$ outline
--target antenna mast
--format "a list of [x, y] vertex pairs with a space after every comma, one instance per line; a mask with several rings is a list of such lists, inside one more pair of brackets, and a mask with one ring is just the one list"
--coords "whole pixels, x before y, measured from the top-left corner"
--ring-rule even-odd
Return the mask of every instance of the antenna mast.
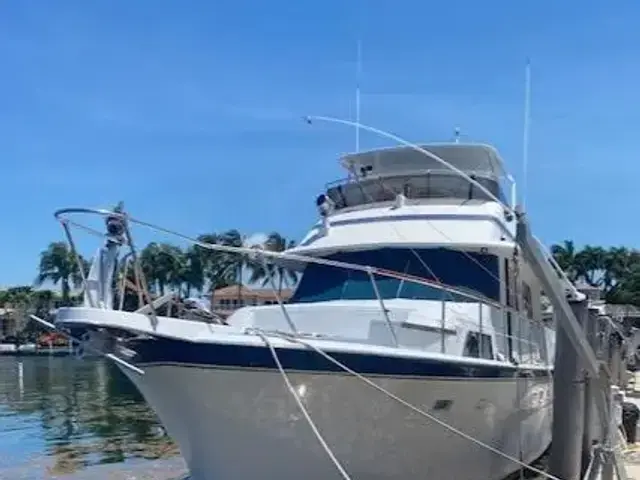
[[356, 77], [355, 107], [356, 122], [355, 133], [355, 151], [359, 153], [360, 145], [360, 112], [361, 108], [360, 95], [360, 86], [362, 55], [362, 44], [360, 36], [358, 36], [357, 43]]
[[529, 129], [530, 118], [531, 74], [531, 68], [530, 61], [528, 58], [527, 61], [525, 71], [525, 88], [524, 111], [523, 134], [523, 150], [522, 154], [523, 170], [522, 207], [525, 207], [526, 200], [528, 173]]

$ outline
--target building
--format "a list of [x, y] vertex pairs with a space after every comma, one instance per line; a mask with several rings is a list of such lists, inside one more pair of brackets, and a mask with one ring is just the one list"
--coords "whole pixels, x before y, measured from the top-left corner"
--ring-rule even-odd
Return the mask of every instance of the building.
[[[253, 289], [245, 286], [238, 287], [238, 285], [233, 285], [222, 288], [213, 291], [211, 301], [212, 309], [213, 313], [225, 318], [241, 307], [248, 306], [266, 305], [277, 304], [278, 302], [275, 292], [270, 288]], [[293, 289], [282, 289], [279, 295], [283, 302], [287, 302], [291, 297], [293, 293]]]

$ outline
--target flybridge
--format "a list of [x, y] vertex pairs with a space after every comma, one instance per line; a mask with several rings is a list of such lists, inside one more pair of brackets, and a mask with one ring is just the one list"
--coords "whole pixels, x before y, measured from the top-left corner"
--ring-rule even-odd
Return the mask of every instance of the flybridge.
[[[404, 146], [380, 149], [346, 155], [340, 161], [346, 169], [358, 176], [395, 174], [445, 170], [452, 171], [434, 158], [428, 156], [415, 148]], [[492, 146], [481, 144], [440, 143], [420, 145], [418, 146], [451, 165], [468, 174], [497, 179], [504, 179], [509, 178], [504, 168], [504, 164], [497, 151]]]
[[[515, 198], [515, 184], [505, 171], [503, 162], [494, 148], [488, 145], [451, 143], [447, 144], [431, 144], [419, 146], [420, 150], [407, 146], [373, 150], [344, 156], [340, 161], [351, 174], [350, 178], [327, 185], [327, 194], [337, 209], [341, 209], [375, 203], [393, 201], [399, 194], [410, 200], [439, 199], [474, 200], [492, 200], [488, 195], [451, 168], [446, 166], [443, 161], [474, 179], [495, 196], [505, 202], [505, 189], [511, 189], [511, 196]], [[421, 149], [433, 155], [428, 157]]]

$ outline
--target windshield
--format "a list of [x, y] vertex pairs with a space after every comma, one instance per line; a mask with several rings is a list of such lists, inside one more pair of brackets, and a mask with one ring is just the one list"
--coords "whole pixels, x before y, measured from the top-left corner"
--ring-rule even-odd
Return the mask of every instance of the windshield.
[[[500, 296], [498, 264], [498, 259], [493, 255], [463, 252], [441, 248], [433, 249], [381, 248], [382, 249], [335, 253], [324, 258], [355, 264], [367, 265], [444, 283], [448, 285], [471, 291], [498, 301]], [[301, 280], [290, 302], [297, 303], [337, 300], [376, 299], [376, 295], [367, 273], [316, 264], [307, 264]], [[386, 277], [376, 276], [376, 283], [382, 299], [398, 298], [432, 300], [452, 300], [452, 294], [434, 287]], [[463, 295], [453, 295], [455, 301], [476, 301]]]

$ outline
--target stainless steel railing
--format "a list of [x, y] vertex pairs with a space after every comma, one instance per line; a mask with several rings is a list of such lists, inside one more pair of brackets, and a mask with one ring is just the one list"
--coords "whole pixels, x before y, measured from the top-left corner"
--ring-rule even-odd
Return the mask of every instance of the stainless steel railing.
[[[207, 243], [172, 230], [133, 218], [125, 212], [116, 212], [102, 209], [82, 208], [65, 208], [55, 212], [55, 216], [62, 225], [69, 245], [80, 269], [83, 281], [86, 286], [86, 277], [80, 256], [77, 251], [70, 227], [73, 226], [116, 243], [120, 248], [128, 246], [128, 251], [121, 259], [123, 279], [120, 285], [120, 296], [119, 309], [123, 308], [123, 299], [126, 286], [128, 269], [133, 266], [135, 287], [138, 295], [139, 307], [146, 306], [152, 317], [157, 321], [156, 313], [137, 249], [133, 240], [130, 225], [134, 224], [185, 240], [202, 248], [232, 254], [245, 255], [263, 263], [275, 297], [292, 332], [299, 333], [286, 305], [278, 291], [272, 269], [268, 268], [268, 263], [279, 260], [316, 264], [362, 272], [367, 275], [394, 345], [399, 345], [396, 327], [378, 287], [376, 276], [390, 278], [432, 287], [443, 292], [440, 323], [441, 336], [440, 347], [441, 353], [451, 353], [446, 351], [448, 321], [467, 324], [479, 334], [480, 356], [484, 358], [487, 352], [486, 335], [506, 338], [510, 336], [516, 339], [518, 343], [533, 344], [530, 338], [525, 339], [518, 335], [510, 335], [505, 331], [498, 331], [493, 324], [495, 315], [505, 317], [509, 311], [514, 319], [522, 316], [522, 312], [467, 290], [447, 285], [428, 279], [366, 265], [354, 264], [318, 257], [259, 249]], [[72, 217], [79, 214], [91, 214], [122, 221], [123, 235], [115, 236], [102, 232], [76, 221]], [[470, 304], [478, 303], [477, 318], [470, 317], [466, 320], [457, 311], [454, 318], [448, 319], [447, 309], [451, 311], [456, 302], [452, 295], [465, 298]], [[486, 319], [485, 307], [489, 307], [491, 315]], [[444, 299], [445, 294], [451, 295], [451, 300]], [[487, 321], [491, 324], [491, 328], [487, 328]]]

